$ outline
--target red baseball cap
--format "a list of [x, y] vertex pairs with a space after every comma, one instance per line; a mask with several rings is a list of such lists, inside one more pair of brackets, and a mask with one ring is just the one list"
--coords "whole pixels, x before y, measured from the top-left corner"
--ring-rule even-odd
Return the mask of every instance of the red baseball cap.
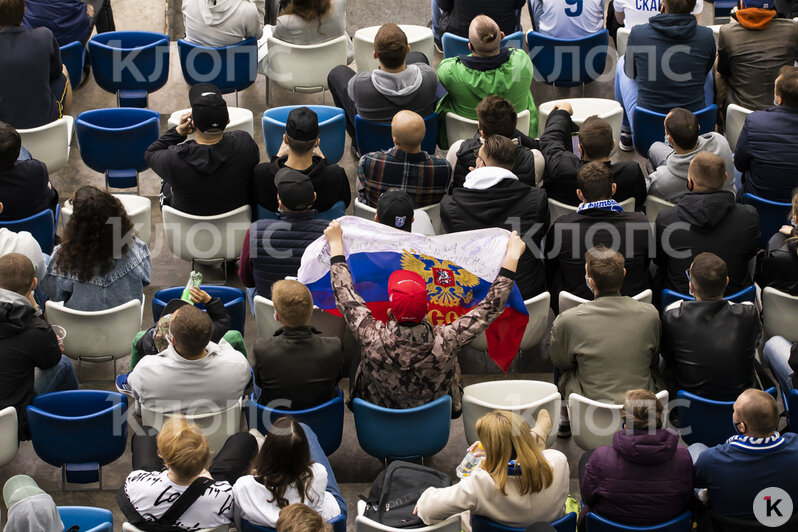
[[421, 322], [427, 314], [428, 301], [426, 284], [423, 278], [417, 273], [405, 270], [397, 270], [390, 275], [388, 282], [389, 305], [395, 319], [399, 322]]

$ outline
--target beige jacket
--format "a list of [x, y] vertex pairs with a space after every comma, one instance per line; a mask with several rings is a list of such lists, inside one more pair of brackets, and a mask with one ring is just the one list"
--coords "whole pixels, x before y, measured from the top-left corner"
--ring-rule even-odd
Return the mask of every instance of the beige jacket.
[[542, 454], [553, 468], [553, 481], [550, 486], [536, 493], [520, 495], [517, 482], [510, 476], [505, 487], [506, 495], [497, 490], [492, 477], [485, 471], [478, 469], [455, 485], [447, 488], [429, 488], [422, 494], [417, 503], [418, 516], [427, 524], [433, 524], [459, 513], [463, 513], [463, 529], [470, 532], [470, 513], [482, 516], [513, 527], [523, 527], [539, 521], [551, 522], [564, 515], [564, 507], [569, 487], [569, 466], [566, 456], [558, 450], [546, 449]]

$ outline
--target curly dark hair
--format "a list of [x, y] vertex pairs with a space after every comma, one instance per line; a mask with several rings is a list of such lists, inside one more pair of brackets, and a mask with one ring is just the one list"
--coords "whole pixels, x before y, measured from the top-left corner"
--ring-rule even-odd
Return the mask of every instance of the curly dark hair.
[[253, 462], [253, 474], [256, 480], [264, 485], [271, 493], [273, 498], [266, 502], [275, 504], [282, 509], [288, 505], [288, 501], [285, 497], [285, 491], [294, 484], [300, 496], [300, 502], [304, 503], [307, 498], [311, 502], [308, 492], [313, 479], [312, 464], [307, 436], [304, 430], [293, 417], [288, 416], [279, 419], [273, 423], [259, 452]]
[[[117, 260], [128, 252], [135, 237], [134, 225], [118, 198], [93, 186], [83, 186], [75, 193], [72, 200], [73, 214], [66, 227], [63, 240], [55, 259], [58, 270], [76, 275], [81, 282], [87, 282], [95, 275], [104, 275], [113, 269]], [[122, 246], [114, 250], [115, 244]]]
[[316, 18], [318, 19], [318, 27], [320, 30], [321, 24], [321, 17], [328, 13], [331, 7], [331, 0], [292, 0], [281, 14], [295, 14], [304, 20], [309, 22]]

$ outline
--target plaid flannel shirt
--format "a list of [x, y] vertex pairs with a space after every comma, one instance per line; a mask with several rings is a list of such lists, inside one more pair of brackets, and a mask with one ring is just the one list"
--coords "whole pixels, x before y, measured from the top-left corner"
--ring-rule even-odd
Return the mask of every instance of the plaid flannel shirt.
[[419, 208], [438, 203], [445, 194], [451, 177], [451, 167], [445, 158], [429, 154], [423, 151], [416, 153], [407, 153], [395, 147], [389, 150], [378, 151], [366, 154], [361, 157], [357, 170], [359, 195], [370, 207], [375, 207], [381, 194], [390, 189], [402, 189], [413, 198], [415, 207]]

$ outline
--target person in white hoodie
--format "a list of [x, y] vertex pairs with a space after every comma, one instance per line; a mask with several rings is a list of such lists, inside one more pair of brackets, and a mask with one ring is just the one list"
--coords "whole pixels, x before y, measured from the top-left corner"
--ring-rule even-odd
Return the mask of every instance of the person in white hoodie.
[[30, 476], [24, 475], [17, 475], [8, 479], [3, 488], [3, 496], [8, 512], [7, 521], [3, 532], [63, 532], [64, 526], [59, 515], [57, 507], [51, 496], [42, 490]]
[[[40, 284], [46, 272], [46, 262], [40, 246], [33, 236], [28, 231], [21, 231], [16, 233], [6, 228], [0, 228], [0, 257], [12, 253], [18, 253], [27, 256], [34, 266], [35, 276]], [[2, 204], [0, 204], [0, 209], [2, 208]]]
[[710, 132], [699, 136], [700, 128], [696, 116], [691, 112], [683, 108], [673, 108], [666, 117], [664, 123], [668, 144], [656, 141], [649, 150], [649, 160], [654, 171], [647, 177], [648, 193], [673, 203], [678, 202], [684, 194], [690, 192], [687, 179], [689, 166], [695, 155], [702, 151], [707, 151], [719, 156], [723, 159], [728, 177], [722, 189], [734, 192], [734, 169], [732, 153], [726, 138], [718, 132]]
[[233, 496], [235, 503], [235, 521], [239, 527], [243, 518], [255, 525], [274, 528], [282, 509], [294, 503], [303, 503], [319, 513], [326, 522], [346, 512], [347, 503], [341, 494], [329, 463], [312, 429], [289, 416], [281, 418], [274, 422], [253, 462], [251, 474], [242, 476], [233, 484]]
[[237, 43], [252, 37], [260, 39], [263, 33], [265, 10], [265, 0], [183, 0], [182, 9], [186, 34], [186, 40], [195, 44], [212, 47], [221, 47]]

